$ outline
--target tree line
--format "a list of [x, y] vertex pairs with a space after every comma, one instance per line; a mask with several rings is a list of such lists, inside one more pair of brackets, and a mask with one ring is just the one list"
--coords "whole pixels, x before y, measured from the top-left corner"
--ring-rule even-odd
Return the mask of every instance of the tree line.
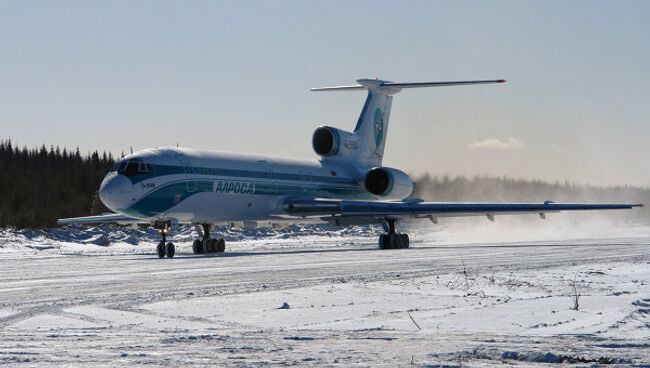
[[[108, 212], [99, 199], [97, 192], [101, 181], [115, 161], [111, 153], [95, 151], [83, 154], [77, 149], [73, 151], [52, 146], [29, 149], [25, 147], [20, 148], [14, 145], [11, 140], [0, 140], [0, 227], [31, 228], [54, 227], [58, 218], [94, 215]], [[427, 174], [416, 179], [416, 188], [411, 197], [440, 202], [530, 202], [541, 203], [546, 200], [561, 202], [617, 202], [650, 204], [650, 189], [627, 186], [598, 187], [568, 183], [551, 183], [543, 181], [478, 176], [470, 178], [465, 177], [433, 176]], [[629, 211], [628, 218], [650, 218], [647, 206], [644, 210]]]
[[114, 162], [112, 154], [104, 152], [100, 154], [96, 151], [83, 154], [77, 149], [73, 151], [52, 146], [48, 148], [44, 145], [39, 148], [18, 147], [10, 140], [0, 140], [0, 227], [38, 228], [55, 226], [57, 218], [92, 215], [107, 211], [100, 202], [97, 193], [101, 181]]
[[[641, 203], [650, 206], [650, 188], [644, 188], [626, 185], [602, 187], [566, 182], [548, 182], [539, 180], [517, 179], [505, 177], [496, 177], [476, 176], [469, 178], [463, 176], [451, 177], [446, 175], [436, 176], [425, 174], [415, 180], [416, 186], [411, 197], [429, 201], [444, 202], [523, 202], [542, 203], [547, 200], [569, 203], [587, 203], [591, 202], [608, 203]], [[650, 207], [643, 208], [616, 214], [627, 219], [640, 219], [646, 221], [650, 220]]]

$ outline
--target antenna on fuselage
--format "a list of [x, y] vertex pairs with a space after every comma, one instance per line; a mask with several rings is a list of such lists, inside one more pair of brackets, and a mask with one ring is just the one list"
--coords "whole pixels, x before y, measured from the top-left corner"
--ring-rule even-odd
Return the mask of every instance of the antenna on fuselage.
[[130, 148], [130, 153], [133, 154], [133, 149], [131, 145]]

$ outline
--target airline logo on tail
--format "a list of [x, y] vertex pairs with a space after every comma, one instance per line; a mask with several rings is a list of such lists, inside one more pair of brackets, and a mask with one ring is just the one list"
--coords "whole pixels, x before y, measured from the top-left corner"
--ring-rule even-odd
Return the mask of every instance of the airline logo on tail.
[[384, 123], [383, 114], [380, 108], [376, 108], [374, 115], [374, 135], [376, 146], [378, 149], [383, 141], [384, 133]]

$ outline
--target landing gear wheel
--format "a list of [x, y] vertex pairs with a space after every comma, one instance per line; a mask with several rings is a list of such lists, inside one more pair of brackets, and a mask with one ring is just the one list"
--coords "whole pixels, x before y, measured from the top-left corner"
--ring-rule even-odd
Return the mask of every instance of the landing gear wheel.
[[165, 246], [164, 242], [161, 241], [157, 246], [157, 254], [159, 258], [164, 258], [166, 250], [165, 251]]
[[396, 249], [400, 249], [404, 247], [403, 246], [404, 243], [402, 234], [396, 234], [395, 237], [395, 244], [394, 248]]
[[192, 247], [194, 255], [195, 254], [199, 254], [203, 253], [203, 248], [202, 241], [198, 239], [195, 239], [193, 242]]
[[394, 248], [399, 249], [401, 249], [408, 248], [410, 240], [409, 239], [408, 234], [395, 234], [395, 244]]
[[395, 242], [396, 234], [381, 234], [379, 240], [379, 245], [380, 249], [394, 249], [395, 247]]
[[162, 221], [155, 221], [153, 225], [160, 233], [161, 239], [156, 248], [157, 254], [159, 258], [164, 258], [166, 255], [169, 259], [173, 257], [175, 253], [175, 248], [172, 242], [167, 243], [166, 238], [167, 240], [167, 233], [170, 227], [170, 223]]
[[173, 258], [175, 254], [175, 247], [173, 243], [170, 242], [166, 244], [165, 251], [165, 255], [169, 258]]
[[217, 252], [218, 247], [216, 239], [210, 238], [208, 239], [207, 240], [208, 244], [207, 245], [208, 253], [213, 253]]
[[195, 227], [200, 237], [200, 238], [193, 241], [193, 250], [195, 254], [212, 253], [220, 253], [225, 251], [225, 241], [222, 239], [217, 239], [210, 237], [210, 224], [195, 224]]
[[388, 233], [380, 234], [378, 243], [380, 249], [398, 249], [409, 248], [410, 244], [410, 240], [408, 234], [395, 233], [395, 228], [396, 220], [386, 219], [387, 225], [385, 228]]

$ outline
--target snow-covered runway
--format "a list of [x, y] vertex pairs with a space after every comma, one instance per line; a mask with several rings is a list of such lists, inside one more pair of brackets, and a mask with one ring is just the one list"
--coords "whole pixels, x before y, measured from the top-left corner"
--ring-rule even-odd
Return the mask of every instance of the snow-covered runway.
[[[314, 246], [289, 240], [280, 246], [230, 243], [228, 253], [215, 256], [195, 256], [184, 246], [175, 259], [157, 259], [151, 247], [138, 252], [0, 252], [0, 363], [35, 365], [230, 365], [253, 366], [307, 364], [337, 366], [457, 364], [488, 365], [543, 362], [594, 362], [632, 364], [650, 364], [650, 236], [635, 236], [564, 241], [445, 244], [422, 241], [405, 250], [378, 250], [372, 238], [318, 240]], [[574, 311], [574, 280], [579, 296], [579, 309]]]

